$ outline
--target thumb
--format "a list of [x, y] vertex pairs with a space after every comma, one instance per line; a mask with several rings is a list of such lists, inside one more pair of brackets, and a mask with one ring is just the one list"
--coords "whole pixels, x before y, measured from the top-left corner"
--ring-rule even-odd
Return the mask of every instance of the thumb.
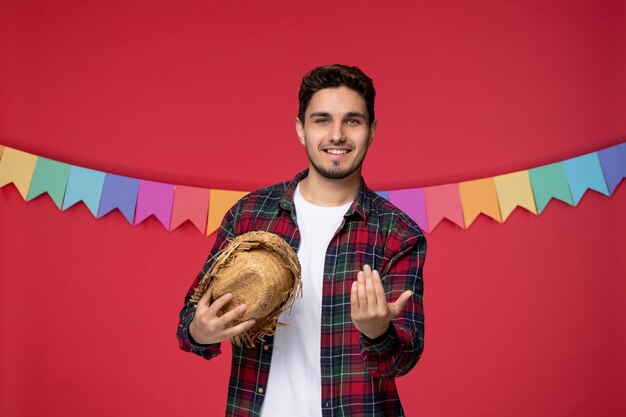
[[403, 292], [397, 300], [389, 305], [389, 308], [393, 315], [393, 317], [396, 317], [402, 310], [405, 306], [408, 301], [412, 296], [413, 292], [409, 290]]

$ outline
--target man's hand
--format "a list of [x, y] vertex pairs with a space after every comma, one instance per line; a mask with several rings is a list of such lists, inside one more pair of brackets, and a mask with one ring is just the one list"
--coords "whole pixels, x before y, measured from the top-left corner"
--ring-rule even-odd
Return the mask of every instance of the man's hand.
[[243, 314], [246, 309], [244, 304], [238, 306], [218, 317], [217, 314], [232, 298], [232, 293], [225, 294], [211, 304], [210, 302], [212, 287], [209, 288], [198, 302], [194, 317], [189, 327], [189, 332], [194, 341], [200, 344], [214, 344], [230, 338], [239, 334], [253, 326], [255, 322], [254, 318], [231, 327], [227, 327], [230, 322], [236, 319]]
[[355, 326], [359, 331], [370, 339], [374, 339], [384, 334], [387, 330], [392, 319], [396, 317], [404, 307], [412, 295], [412, 291], [408, 290], [401, 294], [395, 303], [387, 303], [383, 286], [378, 271], [372, 271], [369, 265], [364, 265], [363, 271], [359, 271], [357, 281], [353, 282], [351, 290], [351, 317]]

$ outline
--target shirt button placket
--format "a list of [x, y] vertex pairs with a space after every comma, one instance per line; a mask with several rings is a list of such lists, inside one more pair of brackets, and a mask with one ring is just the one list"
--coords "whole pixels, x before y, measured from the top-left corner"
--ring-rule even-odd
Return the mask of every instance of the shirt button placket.
[[[269, 344], [263, 343], [262, 346], [263, 346], [262, 348], [264, 352], [268, 352], [270, 348]], [[262, 394], [264, 393], [264, 389], [262, 386], [258, 386], [257, 390], [258, 394]]]

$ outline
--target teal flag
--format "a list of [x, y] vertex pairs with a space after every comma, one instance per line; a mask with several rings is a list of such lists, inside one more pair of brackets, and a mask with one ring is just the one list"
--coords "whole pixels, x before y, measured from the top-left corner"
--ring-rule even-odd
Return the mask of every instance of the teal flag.
[[551, 199], [556, 198], [571, 205], [574, 205], [570, 191], [565, 171], [562, 162], [558, 162], [529, 170], [529, 175], [532, 189], [535, 200], [538, 213], [541, 213]]
[[45, 158], [39, 157], [37, 160], [28, 194], [26, 200], [30, 200], [46, 192], [49, 194], [59, 209], [61, 209], [71, 166], [68, 164], [59, 162]]
[[105, 176], [106, 173], [90, 169], [74, 166], [72, 166], [70, 172], [65, 196], [63, 204], [63, 211], [82, 200], [94, 216], [97, 217]]
[[563, 165], [569, 185], [574, 204], [578, 204], [587, 189], [595, 190], [609, 196], [609, 192], [604, 177], [601, 165], [597, 153], [596, 152], [563, 161]]

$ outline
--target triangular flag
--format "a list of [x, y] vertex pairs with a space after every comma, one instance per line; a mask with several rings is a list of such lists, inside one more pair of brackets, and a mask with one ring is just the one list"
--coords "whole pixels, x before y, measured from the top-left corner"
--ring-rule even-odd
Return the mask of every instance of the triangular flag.
[[610, 196], [612, 194], [622, 179], [626, 177], [626, 142], [597, 152], [602, 168]]
[[5, 147], [0, 162], [0, 188], [12, 182], [20, 193], [25, 201], [26, 200], [31, 182], [37, 159], [36, 155]]
[[106, 173], [97, 217], [101, 217], [117, 207], [131, 225], [133, 222], [139, 186], [139, 180], [132, 178]]
[[247, 192], [223, 190], [216, 190], [212, 189], [210, 192], [210, 199], [206, 234], [207, 236], [217, 230], [223, 218], [228, 211], [239, 199], [248, 194]]
[[98, 215], [98, 211], [106, 174], [103, 172], [75, 166], [72, 166], [69, 175], [66, 192], [63, 204], [63, 211], [82, 200], [96, 218]]
[[140, 180], [134, 223], [135, 226], [140, 223], [151, 215], [155, 216], [168, 231], [169, 231], [174, 193], [174, 185], [152, 181]]
[[201, 233], [205, 233], [208, 216], [209, 200], [209, 191], [208, 189], [176, 185], [174, 193], [174, 198], [170, 230], [175, 229], [188, 220], [192, 222], [198, 229]]
[[427, 232], [430, 230], [427, 220], [426, 207], [424, 191], [421, 187], [416, 189], [411, 189], [395, 190], [389, 191], [389, 201], [405, 213], [419, 225], [421, 229]]
[[506, 220], [517, 206], [522, 207], [534, 214], [538, 214], [536, 208], [528, 171], [519, 171], [512, 173], [506, 174], [494, 177], [494, 181], [496, 188], [499, 205], [502, 218], [502, 221]]
[[425, 197], [428, 225], [428, 229], [431, 233], [437, 225], [445, 218], [464, 228], [464, 222], [458, 184], [456, 183], [423, 188]]
[[529, 170], [529, 175], [538, 212], [541, 213], [552, 198], [556, 198], [571, 205], [574, 205], [562, 161], [555, 163], [535, 168]]
[[502, 222], [495, 183], [493, 178], [482, 179], [467, 181], [459, 183], [459, 188], [465, 223], [466, 228], [470, 226], [475, 219], [482, 213], [490, 217], [499, 222]]
[[36, 164], [28, 194], [27, 201], [47, 192], [59, 209], [61, 209], [71, 166], [68, 164], [51, 160], [47, 158], [39, 157]]
[[563, 161], [563, 165], [569, 185], [574, 204], [578, 204], [587, 189], [592, 189], [607, 195], [609, 195], [600, 163], [596, 152]]

